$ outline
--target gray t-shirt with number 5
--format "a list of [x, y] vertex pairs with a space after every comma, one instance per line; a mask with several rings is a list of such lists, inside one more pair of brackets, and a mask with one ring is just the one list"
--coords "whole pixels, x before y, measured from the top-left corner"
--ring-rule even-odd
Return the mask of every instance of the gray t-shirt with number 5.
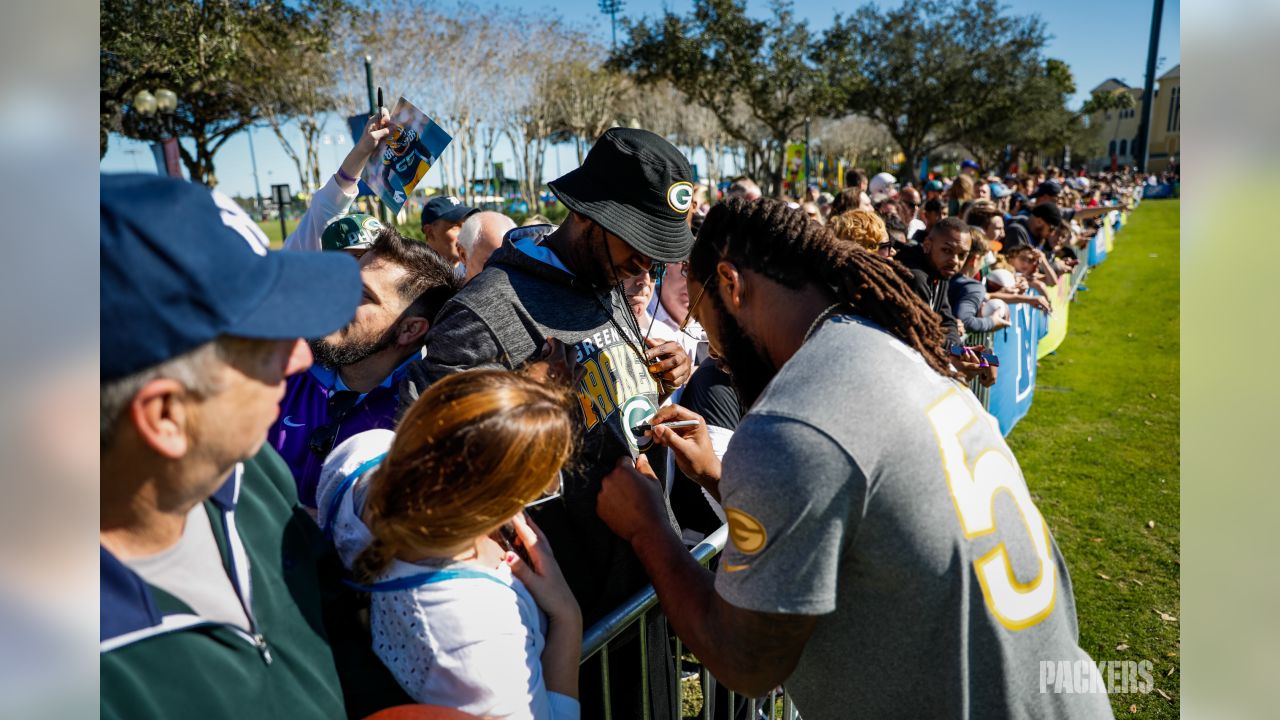
[[721, 491], [731, 534], [716, 576], [717, 593], [734, 606], [762, 612], [821, 616], [787, 685], [806, 720], [833, 718], [1083, 718], [1112, 717], [1106, 694], [1054, 693], [1054, 683], [1043, 684], [1045, 663], [1091, 662], [1079, 647], [1074, 600], [1066, 566], [993, 419], [964, 387], [933, 372], [915, 352], [870, 323], [845, 315], [827, 320], [782, 369], [740, 425], [725, 455]]

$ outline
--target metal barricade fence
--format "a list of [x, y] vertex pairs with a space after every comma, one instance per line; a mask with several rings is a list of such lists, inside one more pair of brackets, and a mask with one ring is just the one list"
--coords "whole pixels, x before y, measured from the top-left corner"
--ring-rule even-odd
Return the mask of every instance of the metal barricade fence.
[[[650, 585], [641, 590], [586, 630], [584, 634], [580, 665], [599, 654], [604, 704], [600, 717], [612, 720], [610, 677], [610, 643], [631, 626], [639, 625], [640, 655], [637, 670], [640, 674], [643, 701], [642, 718], [652, 718], [648, 691], [650, 684], [645, 625], [653, 614], [662, 614], [654, 588]], [[705, 567], [723, 550], [728, 537], [728, 525], [723, 525], [690, 551], [694, 559]], [[781, 693], [776, 689], [766, 697], [769, 719], [796, 720], [799, 716], [793, 702], [783, 688]], [[676, 689], [676, 709], [683, 713], [683, 644], [673, 632], [671, 639], [675, 644], [673, 685]], [[716, 681], [703, 665], [700, 675], [703, 702], [699, 718], [711, 720]], [[745, 700], [749, 719], [756, 720], [760, 717], [760, 699], [749, 698]], [[731, 690], [728, 694], [728, 718], [734, 718], [740, 700]], [[779, 714], [778, 699], [783, 701]], [[584, 717], [591, 716], [584, 707]]]

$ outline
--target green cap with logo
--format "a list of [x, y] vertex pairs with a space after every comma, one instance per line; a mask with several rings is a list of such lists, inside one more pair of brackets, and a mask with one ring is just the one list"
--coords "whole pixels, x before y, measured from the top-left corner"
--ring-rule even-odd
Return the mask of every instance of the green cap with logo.
[[385, 227], [377, 218], [370, 215], [357, 213], [344, 216], [330, 223], [323, 232], [321, 238], [321, 246], [323, 250], [366, 250], [371, 247], [377, 234]]

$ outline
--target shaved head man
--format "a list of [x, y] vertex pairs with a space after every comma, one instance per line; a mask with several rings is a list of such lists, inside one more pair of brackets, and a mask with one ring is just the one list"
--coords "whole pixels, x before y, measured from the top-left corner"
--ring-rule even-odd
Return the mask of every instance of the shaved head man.
[[465, 269], [464, 282], [468, 282], [482, 271], [485, 263], [494, 250], [501, 246], [504, 235], [516, 226], [513, 220], [502, 213], [491, 211], [485, 211], [472, 214], [463, 224], [458, 236], [457, 244]]

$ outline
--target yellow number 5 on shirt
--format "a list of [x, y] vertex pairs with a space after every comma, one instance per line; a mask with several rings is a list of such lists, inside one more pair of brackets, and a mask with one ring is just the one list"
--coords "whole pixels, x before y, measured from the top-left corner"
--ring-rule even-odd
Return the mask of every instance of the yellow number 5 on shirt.
[[952, 389], [926, 411], [937, 437], [944, 471], [965, 539], [971, 540], [1001, 530], [1001, 538], [1008, 538], [1007, 533], [1020, 531], [1017, 527], [996, 528], [995, 502], [998, 492], [1008, 492], [1021, 516], [1021, 530], [1028, 533], [1039, 563], [1036, 577], [1028, 583], [1019, 583], [1003, 539], [973, 563], [988, 609], [1006, 629], [1019, 630], [1036, 625], [1051, 612], [1055, 601], [1057, 580], [1047, 525], [1032, 500], [1019, 471], [1006, 451], [999, 447], [985, 447], [970, 464], [961, 442], [961, 435], [982, 417], [984, 410], [969, 393]]

